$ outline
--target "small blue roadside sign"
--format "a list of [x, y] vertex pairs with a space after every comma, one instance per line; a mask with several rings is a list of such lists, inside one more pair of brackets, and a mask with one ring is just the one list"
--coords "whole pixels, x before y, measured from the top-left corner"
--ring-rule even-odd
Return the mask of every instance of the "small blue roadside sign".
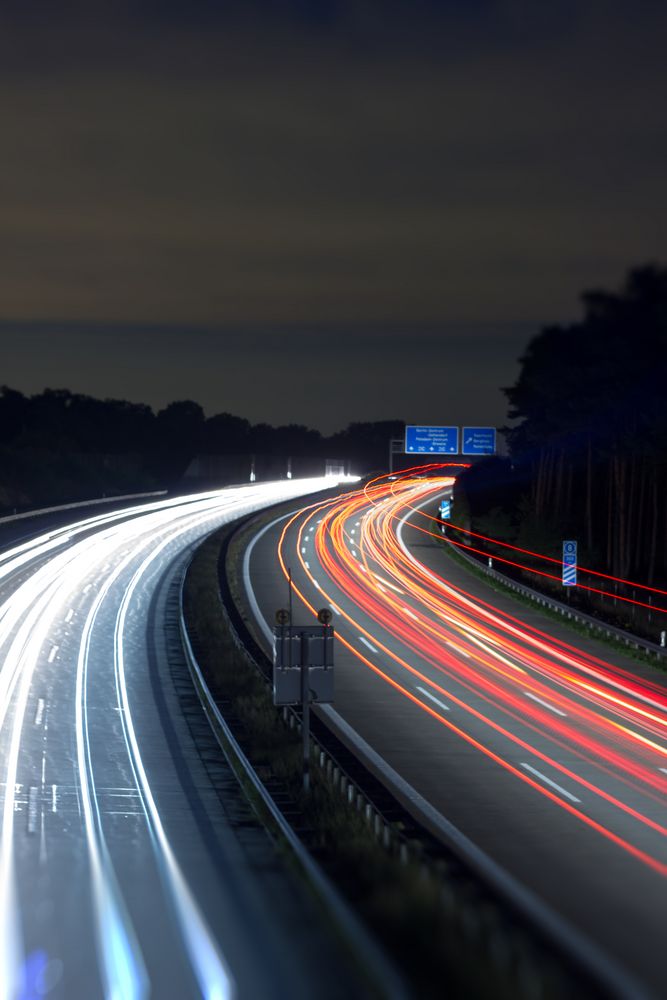
[[451, 519], [451, 499], [443, 499], [440, 504], [440, 518], [444, 520], [445, 519]]
[[576, 586], [577, 582], [577, 542], [573, 540], [563, 541], [562, 566], [562, 582], [564, 586]]
[[462, 453], [465, 455], [493, 455], [496, 451], [496, 429], [492, 427], [462, 427]]
[[424, 454], [458, 454], [458, 427], [424, 426], [408, 425], [405, 429], [405, 453]]

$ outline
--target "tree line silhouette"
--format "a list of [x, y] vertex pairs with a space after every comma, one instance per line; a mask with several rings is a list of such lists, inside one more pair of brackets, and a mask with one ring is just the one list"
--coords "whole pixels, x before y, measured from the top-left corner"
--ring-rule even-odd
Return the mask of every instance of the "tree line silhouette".
[[179, 488], [195, 455], [238, 457], [238, 461], [229, 461], [215, 478], [218, 486], [247, 473], [252, 455], [272, 475], [286, 475], [288, 458], [294, 461], [294, 474], [323, 474], [326, 458], [339, 460], [359, 472], [385, 467], [388, 438], [402, 434], [404, 422], [355, 423], [329, 437], [298, 423], [275, 427], [265, 423], [254, 424], [241, 417], [225, 412], [206, 418], [201, 405], [190, 400], [172, 402], [156, 413], [147, 405], [114, 399], [102, 399], [55, 388], [30, 396], [6, 386], [0, 388], [0, 507], [5, 510], [143, 490]]
[[547, 326], [527, 345], [516, 384], [504, 390], [509, 402], [509, 418], [519, 422], [505, 428], [511, 459], [491, 460], [469, 470], [459, 482], [459, 509], [488, 533], [559, 557], [562, 539], [578, 538], [580, 564], [615, 575], [664, 586], [667, 576], [667, 269], [650, 264], [630, 271], [619, 292], [587, 291], [582, 294], [583, 318], [577, 323]]

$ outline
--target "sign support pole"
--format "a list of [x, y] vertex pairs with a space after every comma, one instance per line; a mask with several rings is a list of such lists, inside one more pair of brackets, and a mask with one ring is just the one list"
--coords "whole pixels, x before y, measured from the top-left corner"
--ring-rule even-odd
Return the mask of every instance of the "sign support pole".
[[[279, 609], [276, 613], [276, 624], [273, 630], [273, 701], [275, 705], [301, 705], [303, 792], [308, 795], [310, 788], [310, 715], [311, 703], [331, 703], [333, 699], [333, 650], [334, 630], [331, 625], [332, 611], [325, 607], [317, 612], [318, 625], [295, 629], [291, 622], [291, 610]], [[294, 645], [296, 656], [294, 665], [292, 659]], [[291, 570], [288, 578], [291, 586]]]
[[306, 641], [302, 639], [301, 676], [302, 727], [303, 784], [304, 793], [308, 794], [310, 789], [310, 696], [309, 673], [309, 665], [306, 661]]

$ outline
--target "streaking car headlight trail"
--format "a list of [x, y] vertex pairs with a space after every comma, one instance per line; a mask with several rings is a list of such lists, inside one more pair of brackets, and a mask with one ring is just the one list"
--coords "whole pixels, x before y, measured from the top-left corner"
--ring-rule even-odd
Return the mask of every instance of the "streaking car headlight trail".
[[[74, 1000], [101, 995], [114, 1000], [138, 1000], [156, 992], [155, 982], [170, 983], [180, 996], [199, 994], [213, 1000], [227, 1000], [237, 993], [236, 977], [225, 946], [192, 890], [173, 837], [173, 822], [163, 814], [164, 792], [154, 792], [160, 772], [145, 765], [148, 726], [143, 722], [148, 706], [133, 694], [147, 669], [143, 646], [138, 646], [147, 595], [168, 567], [184, 559], [201, 538], [223, 523], [276, 502], [332, 486], [328, 479], [255, 485], [166, 500], [91, 517], [35, 538], [0, 555], [0, 656], [0, 779], [4, 787], [0, 849], [0, 999], [11, 1000], [34, 994], [34, 968], [58, 969], [60, 994]], [[143, 877], [157, 925], [154, 929], [139, 917], [137, 888], [128, 875], [141, 856]], [[116, 814], [102, 804], [114, 787], [139, 804], [139, 812]], [[69, 816], [57, 809], [70, 772], [79, 809]], [[34, 886], [54, 886], [55, 898], [36, 899]], [[51, 766], [57, 779], [45, 810], [47, 780]], [[28, 791], [28, 826], [17, 825]], [[57, 916], [61, 903], [77, 925]], [[68, 865], [79, 882], [67, 881]], [[40, 703], [32, 718], [27, 706]], [[37, 760], [42, 774], [33, 776]]]

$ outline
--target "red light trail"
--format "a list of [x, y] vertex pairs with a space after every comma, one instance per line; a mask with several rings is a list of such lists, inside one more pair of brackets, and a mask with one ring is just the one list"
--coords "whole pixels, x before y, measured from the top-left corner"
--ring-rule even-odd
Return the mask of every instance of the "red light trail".
[[[286, 576], [296, 539], [296, 555], [309, 584], [331, 603], [341, 621], [336, 636], [360, 663], [426, 714], [508, 772], [661, 875], [667, 875], [667, 693], [659, 684], [645, 681], [536, 628], [452, 584], [414, 557], [403, 538], [404, 530], [426, 530], [411, 522], [454, 480], [433, 476], [417, 479], [378, 479], [360, 490], [301, 510], [285, 524], [279, 544], [279, 561]], [[536, 767], [546, 767], [570, 785], [570, 792]], [[313, 614], [316, 609], [302, 588], [294, 590]]]

